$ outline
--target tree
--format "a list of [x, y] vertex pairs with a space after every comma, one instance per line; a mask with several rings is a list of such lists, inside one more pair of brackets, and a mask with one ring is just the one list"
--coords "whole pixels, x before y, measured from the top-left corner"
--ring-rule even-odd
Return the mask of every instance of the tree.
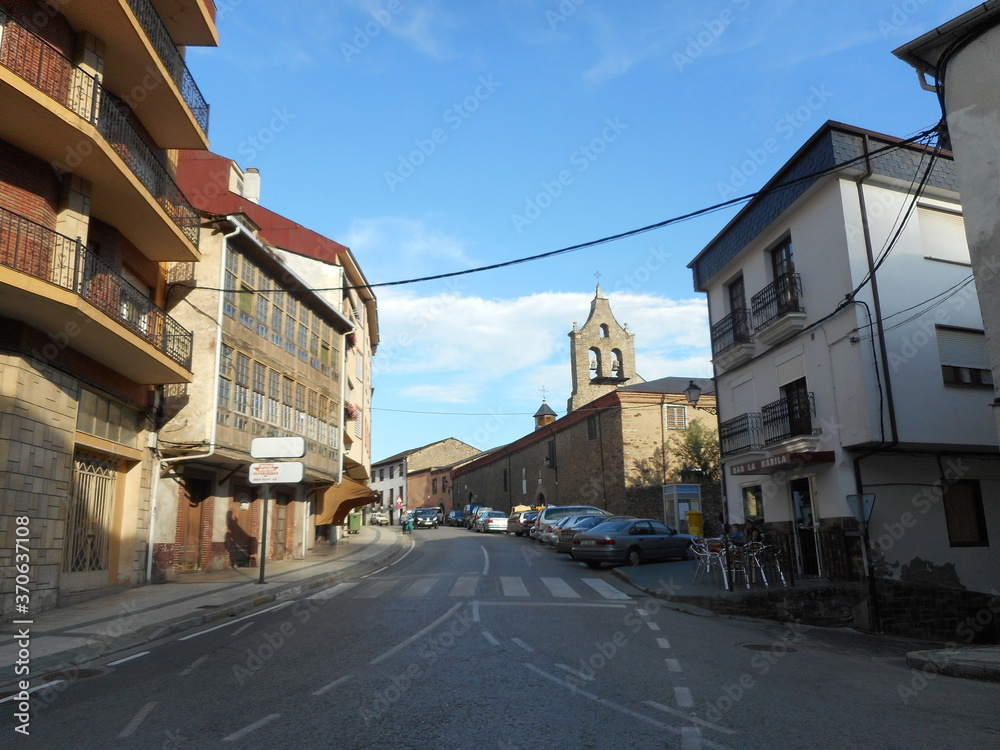
[[707, 427], [700, 421], [691, 421], [685, 431], [670, 437], [670, 461], [673, 474], [678, 478], [682, 473], [691, 472], [699, 474], [699, 481], [716, 482], [721, 480], [720, 467], [720, 447], [718, 433]]

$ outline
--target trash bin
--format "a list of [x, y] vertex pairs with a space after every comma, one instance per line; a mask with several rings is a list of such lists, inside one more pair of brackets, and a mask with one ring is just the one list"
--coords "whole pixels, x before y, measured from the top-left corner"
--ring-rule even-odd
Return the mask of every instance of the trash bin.
[[703, 537], [703, 515], [701, 511], [697, 510], [688, 510], [686, 514], [688, 527], [688, 533], [693, 536], [699, 537]]
[[348, 534], [356, 534], [360, 532], [362, 518], [362, 514], [353, 511], [348, 513]]

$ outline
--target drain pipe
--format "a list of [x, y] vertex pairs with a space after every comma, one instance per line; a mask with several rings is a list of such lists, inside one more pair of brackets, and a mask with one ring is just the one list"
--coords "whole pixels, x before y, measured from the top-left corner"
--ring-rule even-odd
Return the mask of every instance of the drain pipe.
[[[866, 164], [865, 172], [856, 180], [866, 253], [874, 306], [874, 322], [879, 340], [879, 352], [882, 360], [881, 365], [885, 387], [885, 396], [889, 419], [890, 441], [885, 441], [884, 426], [881, 433], [881, 444], [853, 458], [853, 472], [859, 508], [862, 539], [862, 560], [867, 581], [870, 625], [875, 632], [881, 632], [877, 592], [869, 551], [870, 539], [861, 497], [864, 493], [861, 465], [863, 460], [898, 445], [899, 440], [890, 373], [888, 367], [888, 359], [870, 228], [864, 192], [864, 183], [872, 174], [869, 136], [863, 136]], [[871, 335], [876, 336], [876, 330], [872, 329]], [[880, 365], [875, 361], [874, 365], [877, 369]]]
[[[216, 453], [217, 443], [217, 415], [219, 404], [218, 387], [214, 387], [212, 407], [209, 416], [211, 422], [209, 447], [207, 452], [195, 455], [158, 459], [156, 466], [156, 472], [153, 478], [151, 509], [147, 549], [146, 582], [151, 583], [154, 552], [153, 540], [157, 509], [157, 495], [162, 475], [168, 466], [212, 457]], [[213, 379], [218, 377], [221, 362], [222, 328], [225, 294], [218, 294], [218, 302]], [[233, 222], [235, 228], [231, 232], [223, 234], [221, 255], [219, 261], [219, 289], [225, 289], [225, 254], [228, 248], [229, 239], [246, 230], [237, 222]]]

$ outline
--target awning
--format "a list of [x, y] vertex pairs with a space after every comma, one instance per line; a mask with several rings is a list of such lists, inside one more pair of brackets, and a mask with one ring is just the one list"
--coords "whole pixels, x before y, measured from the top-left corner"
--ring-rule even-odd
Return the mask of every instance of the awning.
[[356, 507], [365, 505], [376, 500], [377, 496], [371, 488], [347, 477], [343, 477], [340, 485], [330, 487], [316, 500], [315, 525], [342, 524], [349, 511]]

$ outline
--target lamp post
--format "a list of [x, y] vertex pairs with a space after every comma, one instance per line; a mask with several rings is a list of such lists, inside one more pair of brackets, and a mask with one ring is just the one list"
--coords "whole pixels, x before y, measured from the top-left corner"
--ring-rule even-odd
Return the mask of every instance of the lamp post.
[[688, 386], [684, 391], [686, 397], [689, 405], [696, 409], [705, 411], [709, 413], [717, 416], [718, 412], [716, 407], [710, 407], [698, 406], [697, 403], [700, 397], [702, 389], [691, 379]]

